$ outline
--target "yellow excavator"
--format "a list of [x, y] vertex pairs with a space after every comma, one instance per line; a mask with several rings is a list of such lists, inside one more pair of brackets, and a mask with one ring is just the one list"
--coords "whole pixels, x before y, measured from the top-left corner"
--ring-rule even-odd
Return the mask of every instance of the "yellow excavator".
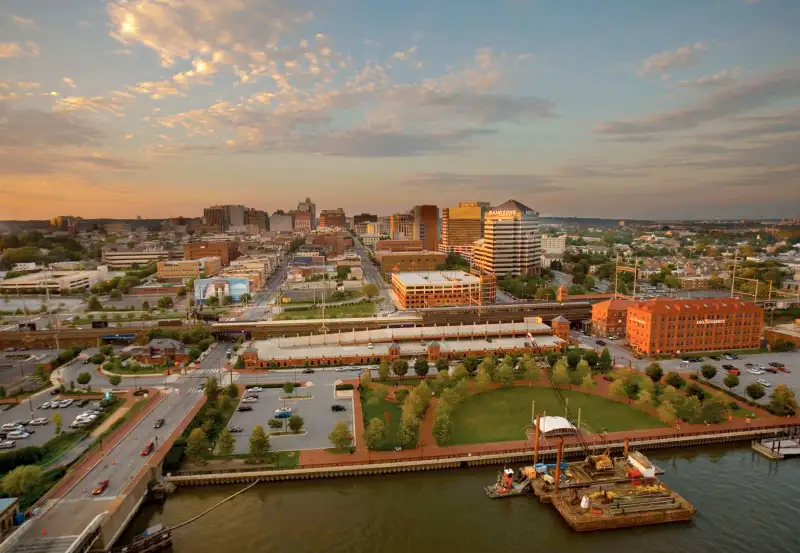
[[608, 471], [613, 469], [613, 463], [610, 456], [610, 450], [608, 449], [600, 455], [587, 455], [585, 463], [596, 471]]

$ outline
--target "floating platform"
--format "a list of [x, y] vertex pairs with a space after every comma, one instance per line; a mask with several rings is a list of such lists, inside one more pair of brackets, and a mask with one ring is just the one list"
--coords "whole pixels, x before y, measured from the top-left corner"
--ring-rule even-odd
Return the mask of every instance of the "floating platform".
[[765, 440], [758, 442], [752, 442], [751, 446], [753, 450], [766, 457], [773, 460], [780, 460], [787, 457], [800, 456], [800, 439], [794, 438], [783, 438], [785, 439]]

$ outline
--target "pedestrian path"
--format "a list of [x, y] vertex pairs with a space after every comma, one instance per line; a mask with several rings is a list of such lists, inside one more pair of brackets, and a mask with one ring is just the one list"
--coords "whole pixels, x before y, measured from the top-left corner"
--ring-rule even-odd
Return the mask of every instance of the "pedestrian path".
[[196, 376], [200, 375], [211, 376], [216, 376], [223, 373], [227, 374], [228, 370], [224, 368], [199, 368], [191, 371], [189, 373], [190, 376]]

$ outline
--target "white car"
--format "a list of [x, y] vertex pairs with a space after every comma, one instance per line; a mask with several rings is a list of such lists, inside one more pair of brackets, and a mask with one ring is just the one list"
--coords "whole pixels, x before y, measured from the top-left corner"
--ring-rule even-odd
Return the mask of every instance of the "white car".
[[40, 404], [39, 409], [48, 409], [51, 407], [52, 403], [50, 401], [46, 401], [48, 402], [44, 402], [41, 406]]
[[13, 423], [6, 423], [1, 426], [0, 425], [0, 430], [5, 431], [10, 431], [25, 430], [23, 429], [25, 428], [20, 425]]
[[37, 418], [32, 420], [31, 420], [29, 424], [32, 425], [37, 426], [41, 426], [49, 424], [49, 419], [45, 418]]
[[77, 416], [75, 420], [78, 421], [86, 421], [90, 422], [96, 419], [98, 415], [90, 414], [82, 414]]
[[347, 367], [339, 367], [335, 369], [335, 372], [346, 372], [350, 369]]
[[764, 379], [758, 379], [757, 382], [763, 386], [768, 388], [771, 387], [771, 383], [768, 381]]
[[245, 391], [247, 392], [258, 393], [264, 389], [256, 385], [256, 387], [249, 388]]
[[746, 370], [751, 374], [755, 375], [759, 375], [764, 374], [764, 371], [754, 368], [750, 368]]
[[286, 407], [282, 408], [279, 408], [274, 411], [274, 414], [289, 413], [293, 412], [292, 411], [292, 408]]
[[242, 399], [242, 403], [253, 403], [258, 402], [258, 398], [253, 396], [247, 396], [249, 397], [245, 397]]
[[69, 407], [73, 402], [73, 400], [71, 399], [65, 399], [61, 401], [58, 403], [59, 407], [64, 408]]
[[16, 447], [16, 442], [15, 442], [11, 440], [6, 440], [8, 441], [4, 441], [0, 442], [0, 449], [10, 449]]
[[13, 431], [8, 434], [7, 437], [10, 440], [26, 439], [30, 437], [30, 433], [23, 431]]

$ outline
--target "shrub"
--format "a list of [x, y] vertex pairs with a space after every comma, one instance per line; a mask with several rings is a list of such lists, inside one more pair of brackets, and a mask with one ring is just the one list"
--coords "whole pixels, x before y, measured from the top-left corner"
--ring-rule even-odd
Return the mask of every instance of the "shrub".
[[668, 385], [672, 386], [678, 389], [682, 388], [686, 383], [685, 379], [676, 372], [672, 371], [666, 374], [664, 382]]
[[407, 388], [400, 388], [395, 391], [395, 398], [397, 403], [403, 403], [408, 396], [410, 392]]
[[282, 428], [284, 423], [281, 419], [274, 418], [270, 418], [268, 422], [269, 427], [274, 429], [278, 429]]
[[[341, 384], [337, 384], [336, 387], [336, 391], [350, 390], [354, 390], [354, 385], [349, 383], [345, 383]], [[283, 388], [283, 385], [278, 386]]]

